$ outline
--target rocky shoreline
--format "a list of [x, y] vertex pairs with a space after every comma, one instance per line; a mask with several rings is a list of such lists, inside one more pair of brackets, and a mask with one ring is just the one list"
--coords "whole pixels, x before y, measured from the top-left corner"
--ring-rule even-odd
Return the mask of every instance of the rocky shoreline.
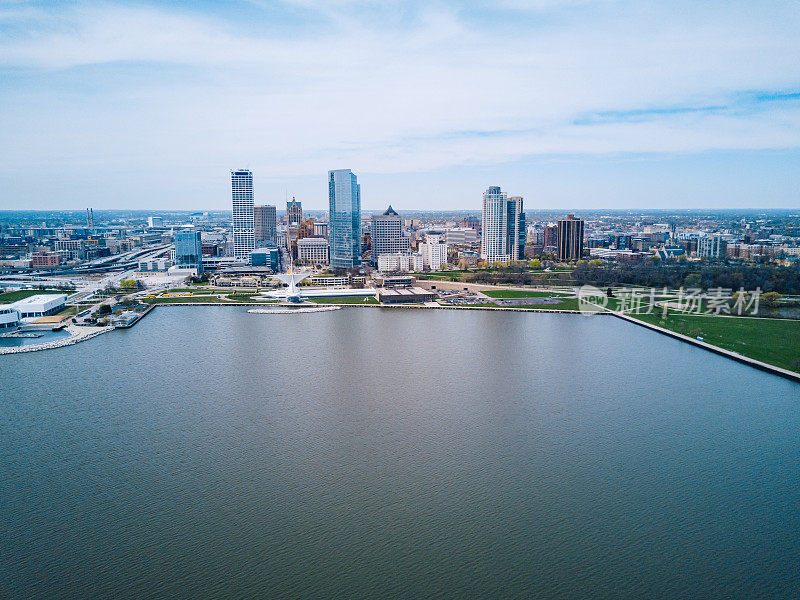
[[113, 330], [114, 326], [102, 327], [80, 327], [72, 325], [67, 327], [67, 331], [71, 334], [70, 337], [39, 344], [32, 344], [20, 346], [0, 348], [0, 355], [28, 352], [58, 348], [75, 344], [92, 338], [107, 332]]

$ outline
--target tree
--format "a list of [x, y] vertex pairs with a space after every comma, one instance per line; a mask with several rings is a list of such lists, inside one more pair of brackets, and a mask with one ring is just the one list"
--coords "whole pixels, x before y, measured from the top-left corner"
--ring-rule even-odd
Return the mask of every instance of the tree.
[[539, 259], [535, 259], [531, 261], [530, 262], [529, 266], [533, 269], [537, 269], [541, 268], [542, 263]]
[[95, 314], [99, 316], [106, 315], [110, 315], [112, 311], [111, 312], [111, 307], [107, 304], [102, 304], [98, 309]]
[[775, 308], [779, 306], [781, 302], [782, 295], [780, 293], [772, 291], [773, 292], [767, 292], [761, 295], [761, 301], [763, 301], [764, 305], [770, 308]]

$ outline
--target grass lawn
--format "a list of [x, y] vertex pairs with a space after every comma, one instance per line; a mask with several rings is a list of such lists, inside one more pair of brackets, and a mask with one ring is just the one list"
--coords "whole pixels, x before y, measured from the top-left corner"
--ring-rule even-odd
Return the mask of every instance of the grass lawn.
[[0, 304], [10, 303], [39, 294], [67, 294], [71, 293], [57, 290], [20, 290], [18, 291], [7, 292], [0, 294]]
[[563, 293], [538, 291], [503, 290], [489, 290], [480, 292], [492, 298], [517, 298], [563, 296]]
[[328, 298], [322, 297], [306, 298], [310, 301], [319, 304], [379, 304], [374, 296], [366, 296], [364, 297], [332, 297]]
[[456, 305], [450, 305], [440, 301], [441, 306], [446, 306], [488, 308], [518, 309], [527, 310], [559, 310], [578, 311], [578, 298], [565, 298], [556, 303], [537, 305], [529, 305], [501, 306], [492, 302]]
[[189, 303], [221, 303], [222, 301], [215, 296], [187, 296], [185, 297], [165, 297], [147, 298], [143, 300], [150, 304]]
[[564, 298], [559, 301], [560, 302], [537, 305], [527, 305], [514, 308], [525, 308], [531, 310], [556, 310], [579, 311], [579, 298]]
[[664, 319], [659, 315], [630, 315], [636, 318], [694, 338], [700, 336], [706, 342], [760, 361], [800, 373], [800, 320], [740, 318], [670, 314]]
[[268, 299], [262, 300], [253, 300], [253, 297], [257, 295], [254, 291], [253, 293], [246, 293], [228, 294], [226, 297], [230, 300], [241, 302], [274, 302], [275, 300]]

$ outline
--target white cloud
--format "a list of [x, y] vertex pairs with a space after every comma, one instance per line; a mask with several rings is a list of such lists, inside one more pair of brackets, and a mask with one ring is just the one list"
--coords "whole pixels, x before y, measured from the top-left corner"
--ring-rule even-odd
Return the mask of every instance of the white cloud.
[[[0, 8], [0, 25], [18, 19], [15, 35], [0, 36], [0, 64], [16, 81], [0, 90], [5, 109], [0, 117], [0, 159], [9, 169], [33, 162], [56, 165], [124, 164], [145, 172], [153, 165], [204, 164], [223, 168], [246, 161], [284, 177], [321, 172], [336, 164], [379, 173], [423, 171], [460, 164], [501, 163], [533, 155], [696, 151], [800, 147], [800, 111], [793, 101], [737, 106], [742, 90], [792, 90], [800, 79], [799, 17], [789, 4], [772, 3], [758, 11], [740, 3], [709, 5], [611, 2], [593, 4], [544, 0], [505, 6], [528, 16], [504, 23], [502, 14], [487, 22], [442, 4], [415, 9], [411, 18], [399, 19], [394, 4], [382, 26], [374, 13], [382, 4], [372, 3], [369, 20], [359, 18], [359, 5], [299, 0], [290, 3], [307, 11], [320, 11], [329, 26], [279, 28], [274, 22], [263, 31], [212, 15], [195, 15], [139, 6], [89, 5], [52, 12]], [[644, 114], [634, 120], [606, 118], [585, 125], [586, 118], [601, 112], [731, 105], [732, 109], [692, 113]]]

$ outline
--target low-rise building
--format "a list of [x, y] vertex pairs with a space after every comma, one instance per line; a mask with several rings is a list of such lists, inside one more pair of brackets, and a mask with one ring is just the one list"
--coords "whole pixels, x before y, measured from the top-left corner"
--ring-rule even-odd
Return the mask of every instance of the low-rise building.
[[315, 286], [334, 288], [339, 288], [348, 287], [352, 285], [356, 287], [363, 287], [365, 284], [365, 276], [313, 276], [307, 279], [310, 285]]
[[306, 237], [297, 240], [298, 255], [298, 259], [301, 263], [312, 264], [328, 264], [329, 260], [329, 245], [328, 240], [323, 237]]
[[2, 304], [0, 307], [0, 332], [15, 328], [19, 326], [20, 319], [19, 314], [15, 307], [10, 304]]
[[67, 294], [40, 294], [28, 297], [15, 302], [11, 305], [19, 314], [20, 320], [34, 320], [44, 316], [48, 316], [56, 313], [63, 309], [66, 303]]
[[152, 258], [139, 260], [138, 267], [138, 272], [142, 273], [163, 272], [167, 271], [172, 265], [172, 261], [168, 258], [162, 257], [160, 258]]
[[34, 268], [49, 268], [58, 266], [61, 260], [59, 254], [48, 252], [36, 252], [31, 255], [31, 266]]
[[423, 271], [423, 258], [421, 254], [417, 253], [395, 253], [393, 254], [382, 254], [378, 256], [378, 268], [379, 272], [398, 272]]
[[265, 247], [256, 249], [250, 253], [251, 261], [251, 265], [255, 267], [268, 267], [275, 271], [279, 270], [280, 260], [280, 250], [277, 248]]
[[394, 303], [413, 303], [434, 301], [436, 297], [435, 292], [418, 287], [413, 287], [409, 288], [381, 288], [377, 290], [377, 295], [380, 302], [389, 304]]

